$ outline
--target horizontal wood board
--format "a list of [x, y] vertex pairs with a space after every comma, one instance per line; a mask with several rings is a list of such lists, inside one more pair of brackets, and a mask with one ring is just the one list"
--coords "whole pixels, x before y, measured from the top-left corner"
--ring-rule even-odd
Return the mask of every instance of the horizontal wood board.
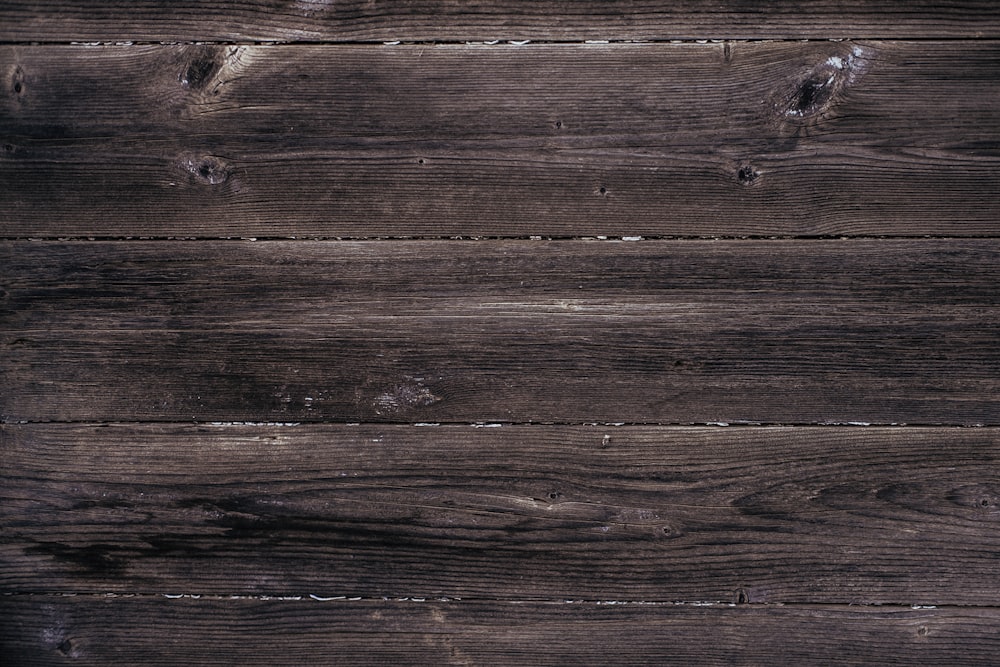
[[154, 0], [133, 1], [53, 0], [44, 3], [10, 0], [0, 5], [0, 40], [7, 41], [144, 41], [377, 41], [520, 40], [529, 39], [550, 41], [674, 39], [678, 38], [819, 39], [854, 37], [931, 37], [972, 38], [1000, 36], [1000, 10], [992, 0], [959, 0], [947, 2], [888, 0], [729, 2], [694, 0], [678, 3], [633, 0], [554, 2], [550, 0], [346, 0], [246, 0], [239, 3], [185, 0], [167, 3]]
[[837, 607], [712, 607], [453, 602], [437, 602], [192, 599], [0, 596], [0, 611], [12, 619], [9, 635], [0, 637], [0, 649], [20, 666], [138, 664], [149, 666], [187, 664], [282, 665], [567, 665], [743, 665], [780, 664], [813, 665], [993, 665], [998, 648], [996, 609], [921, 609]]
[[1000, 589], [995, 566], [1000, 553], [1000, 489], [996, 474], [1000, 440], [996, 428], [788, 428], [328, 425], [203, 424], [137, 425], [2, 425], [0, 581], [3, 591], [86, 591], [452, 598], [874, 604], [994, 604]]
[[151, 45], [147, 46], [0, 46], [0, 210], [0, 237], [191, 237], [716, 236], [996, 236], [1000, 217], [1000, 75], [1000, 42], [825, 42], [679, 44], [320, 46]]
[[8, 242], [0, 245], [1, 384], [0, 413], [6, 421], [228, 421], [523, 422], [1000, 424], [1000, 290], [1000, 248], [994, 240], [854, 240], [836, 241], [669, 241], [147, 242]]

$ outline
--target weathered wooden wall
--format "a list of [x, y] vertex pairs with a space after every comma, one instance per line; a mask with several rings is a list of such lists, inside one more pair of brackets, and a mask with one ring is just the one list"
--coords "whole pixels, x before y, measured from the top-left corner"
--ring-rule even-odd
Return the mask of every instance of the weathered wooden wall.
[[465, 2], [449, 1], [59, 2], [0, 2], [0, 663], [5, 665], [638, 664], [997, 664], [1000, 642], [1000, 10], [994, 1], [932, 2]]

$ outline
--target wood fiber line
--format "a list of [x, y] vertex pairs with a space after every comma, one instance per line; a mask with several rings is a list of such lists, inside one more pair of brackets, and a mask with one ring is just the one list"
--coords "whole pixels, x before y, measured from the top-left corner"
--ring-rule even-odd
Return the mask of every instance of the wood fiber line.
[[997, 429], [768, 427], [764, 428], [557, 426], [232, 425], [108, 425], [2, 425], [0, 583], [4, 591], [91, 591], [497, 599], [689, 601], [867, 604], [994, 604], [1000, 591], [995, 565], [1000, 551]]
[[819, 423], [1000, 424], [1000, 290], [1000, 248], [995, 240], [855, 240], [833, 241], [580, 241], [236, 242], [7, 242], [0, 245], [1, 416], [6, 421], [241, 421], [442, 422]]
[[732, 236], [917, 235], [992, 236], [998, 234], [1000, 173], [1000, 41], [476, 46], [254, 46], [0, 47], [0, 235], [9, 237], [169, 237]]
[[43, 2], [5, 1], [0, 8], [0, 40], [19, 41], [143, 40], [147, 41], [264, 40], [318, 41], [451, 40], [637, 40], [686, 38], [819, 39], [854, 37], [1000, 37], [1000, 11], [992, 0], [970, 0], [947, 2], [885, 0], [733, 2], [722, 3], [705, 0], [672, 3], [638, 0], [552, 2], [529, 0], [393, 0], [388, 2], [311, 0], [183, 1], [143, 0], [133, 1], [61, 0]]
[[138, 664], [149, 666], [187, 664], [287, 665], [567, 665], [744, 665], [779, 664], [812, 665], [993, 665], [1000, 645], [995, 630], [999, 619], [997, 609], [922, 609], [834, 607], [669, 607], [453, 602], [404, 603], [389, 601], [346, 602], [170, 599], [18, 596], [0, 599], [0, 611], [12, 619], [0, 632], [0, 657], [20, 666]]

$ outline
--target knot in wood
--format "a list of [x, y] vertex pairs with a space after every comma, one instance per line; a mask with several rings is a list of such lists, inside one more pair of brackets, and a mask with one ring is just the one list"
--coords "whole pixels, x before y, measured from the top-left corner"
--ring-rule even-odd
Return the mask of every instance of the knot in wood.
[[827, 113], [836, 103], [847, 88], [855, 83], [867, 70], [867, 55], [865, 49], [855, 45], [848, 54], [842, 55], [832, 55], [816, 65], [808, 72], [797, 80], [792, 90], [784, 93], [777, 105], [782, 116], [790, 120], [804, 121]]
[[219, 158], [214, 156], [205, 156], [201, 157], [186, 157], [181, 160], [181, 167], [195, 178], [197, 182], [209, 185], [217, 185], [226, 182], [230, 175], [230, 170], [227, 164]]
[[737, 180], [743, 185], [748, 186], [753, 184], [759, 178], [760, 174], [754, 167], [748, 164], [741, 165], [737, 172]]

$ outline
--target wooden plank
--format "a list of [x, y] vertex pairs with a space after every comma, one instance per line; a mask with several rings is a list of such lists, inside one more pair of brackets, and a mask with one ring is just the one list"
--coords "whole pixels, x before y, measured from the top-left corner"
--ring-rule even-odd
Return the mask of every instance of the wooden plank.
[[666, 3], [649, 0], [615, 0], [611, 2], [565, 2], [522, 0], [395, 0], [391, 2], [306, 0], [248, 0], [240, 3], [148, 0], [131, 1], [57, 0], [44, 3], [9, 0], [0, 5], [0, 41], [75, 41], [86, 40], [203, 41], [290, 40], [294, 41], [477, 40], [575, 40], [594, 39], [637, 40], [691, 38], [781, 39], [865, 37], [1000, 37], [1000, 12], [992, 0], [962, 0], [945, 3], [924, 0], [772, 1], [765, 3], [722, 3], [706, 0]]
[[1000, 442], [997, 429], [928, 428], [511, 426], [297, 425], [9, 425], [2, 425], [2, 527], [0, 585], [4, 591], [86, 591], [499, 599], [686, 601], [875, 604], [992, 604], [1000, 591], [995, 565], [1000, 554], [998, 465]]
[[0, 342], [2, 346], [0, 414], [4, 420], [304, 421], [457, 422], [819, 423], [1000, 424], [1000, 246], [995, 240], [856, 240], [800, 241], [609, 241], [207, 242], [7, 242], [0, 245]]
[[1000, 42], [824, 42], [802, 43], [547, 45], [262, 46], [0, 47], [0, 71], [8, 74], [0, 107], [0, 235], [8, 237], [186, 237], [717, 236], [914, 235], [997, 236], [1000, 175]]
[[403, 602], [387, 601], [319, 602], [315, 601], [17, 596], [0, 599], [0, 610], [10, 621], [0, 628], [0, 658], [18, 666], [140, 664], [149, 666], [187, 664], [244, 665], [535, 665], [748, 665], [775, 664], [818, 665], [993, 665], [1000, 643], [995, 629], [1000, 618], [996, 608], [936, 609], [819, 607], [721, 607], [487, 603], [483, 602]]

